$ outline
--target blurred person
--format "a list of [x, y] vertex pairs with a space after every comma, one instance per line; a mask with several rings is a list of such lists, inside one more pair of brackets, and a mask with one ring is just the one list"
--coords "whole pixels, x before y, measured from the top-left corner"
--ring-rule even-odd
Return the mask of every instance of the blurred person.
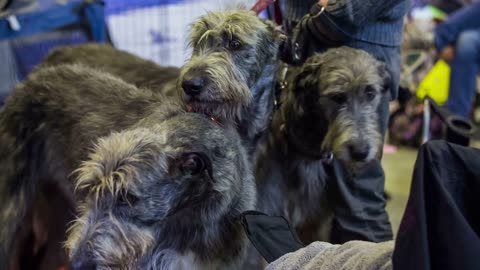
[[470, 4], [474, 2], [479, 0], [429, 0], [431, 1], [427, 1], [429, 5], [433, 6], [446, 13], [447, 14], [451, 14], [465, 6]]
[[469, 119], [477, 87], [477, 78], [480, 62], [480, 1], [466, 6], [454, 13], [444, 22], [438, 25], [435, 29], [435, 45], [441, 59], [449, 63], [451, 68], [450, 81], [448, 98], [445, 107], [453, 113], [466, 119]]
[[[381, 105], [378, 111], [379, 127], [383, 137], [387, 126], [389, 111], [389, 101], [397, 97], [401, 64], [400, 53], [404, 17], [408, 10], [410, 4], [408, 0], [387, 0], [383, 1], [365, 0], [285, 0], [285, 27], [288, 32], [293, 34], [293, 42], [299, 45], [294, 45], [293, 62], [302, 62], [309, 56], [316, 52], [321, 52], [333, 47], [346, 46], [365, 50], [379, 60], [385, 62], [391, 79], [388, 87], [390, 91], [382, 97]], [[384, 182], [384, 174], [379, 157], [367, 165], [360, 174], [349, 176], [345, 174], [337, 179], [338, 196], [335, 208], [335, 220], [331, 238], [334, 243], [341, 243], [351, 240], [364, 240], [378, 242], [389, 240], [393, 237], [388, 215], [385, 209]]]

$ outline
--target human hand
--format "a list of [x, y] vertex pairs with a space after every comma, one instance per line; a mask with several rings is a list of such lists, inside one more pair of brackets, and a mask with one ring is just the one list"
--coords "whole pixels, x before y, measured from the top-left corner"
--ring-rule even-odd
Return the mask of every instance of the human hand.
[[452, 45], [448, 45], [450, 46], [445, 47], [440, 53], [439, 57], [443, 60], [447, 62], [450, 62], [453, 58], [455, 50], [453, 46]]
[[326, 7], [328, 3], [328, 0], [319, 0], [318, 4], [323, 7]]

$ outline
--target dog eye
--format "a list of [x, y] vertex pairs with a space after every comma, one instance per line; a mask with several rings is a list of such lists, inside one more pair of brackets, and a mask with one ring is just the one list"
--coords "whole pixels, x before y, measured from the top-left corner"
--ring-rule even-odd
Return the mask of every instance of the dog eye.
[[180, 168], [182, 174], [187, 175], [197, 175], [204, 171], [206, 168], [206, 162], [204, 159], [205, 157], [197, 153], [188, 153], [183, 156]]
[[234, 40], [229, 41], [228, 46], [229, 49], [232, 50], [237, 50], [243, 45], [240, 42], [240, 41], [234, 39]]
[[118, 196], [116, 201], [118, 205], [123, 206], [132, 206], [136, 204], [139, 200], [139, 198], [131, 193], [129, 192], [120, 192], [120, 195]]
[[330, 99], [336, 103], [338, 104], [342, 104], [346, 102], [347, 100], [347, 95], [343, 94], [337, 94], [330, 96]]
[[375, 89], [371, 88], [367, 88], [365, 91], [365, 95], [368, 101], [372, 101], [375, 97], [376, 96], [376, 92]]

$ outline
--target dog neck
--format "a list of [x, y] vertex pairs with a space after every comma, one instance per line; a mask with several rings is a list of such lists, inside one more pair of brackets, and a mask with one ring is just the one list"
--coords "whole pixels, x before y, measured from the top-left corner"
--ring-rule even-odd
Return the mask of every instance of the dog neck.
[[314, 151], [316, 150], [302, 143], [303, 140], [295, 135], [294, 130], [290, 130], [285, 123], [280, 126], [280, 133], [284, 136], [287, 143], [288, 151], [293, 151], [302, 156], [308, 159], [313, 160], [318, 160], [328, 162], [332, 161], [333, 155], [331, 152]]
[[[247, 239], [243, 231], [240, 221], [240, 213], [230, 213], [223, 216], [218, 220], [207, 224], [202, 223], [197, 220], [187, 218], [195, 215], [184, 212], [178, 215], [173, 215], [165, 222], [161, 226], [160, 234], [158, 238], [163, 240], [155, 247], [153, 254], [161, 254], [166, 250], [173, 250], [175, 255], [179, 255], [190, 253], [194, 255], [199, 265], [212, 265], [221, 262], [228, 264], [243, 259]], [[217, 269], [224, 269], [221, 266]], [[163, 264], [161, 261], [157, 263]]]
[[283, 104], [279, 112], [278, 112], [281, 116], [278, 132], [284, 137], [287, 143], [285, 146], [288, 153], [308, 159], [313, 160], [320, 160], [329, 162], [333, 157], [332, 152], [321, 150], [321, 146], [326, 132], [326, 127], [317, 127], [316, 130], [305, 132], [304, 130], [308, 127], [313, 127], [310, 125], [317, 123], [319, 119], [309, 119], [309, 117], [303, 113], [299, 113], [298, 109], [293, 108], [296, 107], [292, 102]]

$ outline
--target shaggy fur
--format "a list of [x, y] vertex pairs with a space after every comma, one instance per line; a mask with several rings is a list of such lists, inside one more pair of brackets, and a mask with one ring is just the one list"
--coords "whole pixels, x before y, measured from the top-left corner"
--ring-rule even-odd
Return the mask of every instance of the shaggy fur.
[[[111, 75], [77, 65], [62, 65], [54, 67], [38, 69], [13, 92], [0, 116], [0, 212], [0, 269], [13, 269], [23, 241], [17, 237], [27, 228], [24, 223], [42, 186], [54, 183], [79, 209], [79, 217], [73, 224], [67, 243], [72, 260], [72, 269], [220, 269], [233, 268], [241, 262], [245, 238], [237, 219], [240, 212], [254, 208], [255, 196], [254, 185], [247, 158], [234, 129], [226, 125], [221, 127], [201, 115], [186, 113], [182, 106], [157, 93], [137, 88]], [[78, 192], [74, 192], [73, 176], [77, 179]]]
[[322, 155], [331, 153], [346, 165], [349, 172], [353, 173], [378, 155], [382, 143], [377, 118], [377, 111], [381, 97], [385, 92], [388, 81], [388, 76], [383, 63], [379, 62], [363, 51], [342, 46], [311, 57], [289, 77], [289, 87], [282, 93], [281, 108], [275, 111], [267, 142], [260, 151], [256, 171], [260, 209], [268, 214], [285, 216], [296, 229], [302, 241], [309, 243], [315, 240], [329, 240], [328, 226], [322, 226], [332, 220], [329, 204], [334, 203], [334, 198], [327, 198], [328, 180], [322, 161]]
[[127, 52], [116, 49], [107, 44], [91, 43], [54, 49], [39, 65], [39, 68], [64, 64], [80, 64], [109, 73], [118, 77], [127, 82], [139, 87], [143, 87], [158, 91], [170, 96], [177, 95], [176, 88], [176, 83], [181, 69], [174, 67], [166, 67], [160, 66], [155, 63], [138, 57]]
[[179, 88], [184, 90], [182, 94], [184, 100], [192, 111], [203, 113], [215, 118], [219, 121], [234, 123], [252, 151], [256, 148], [258, 140], [267, 128], [273, 107], [275, 74], [278, 66], [278, 58], [280, 49], [286, 38], [272, 23], [266, 20], [259, 19], [253, 12], [245, 10], [236, 10], [221, 12], [210, 12], [196, 20], [191, 26], [189, 43], [192, 50], [192, 56], [182, 68], [179, 83]]

